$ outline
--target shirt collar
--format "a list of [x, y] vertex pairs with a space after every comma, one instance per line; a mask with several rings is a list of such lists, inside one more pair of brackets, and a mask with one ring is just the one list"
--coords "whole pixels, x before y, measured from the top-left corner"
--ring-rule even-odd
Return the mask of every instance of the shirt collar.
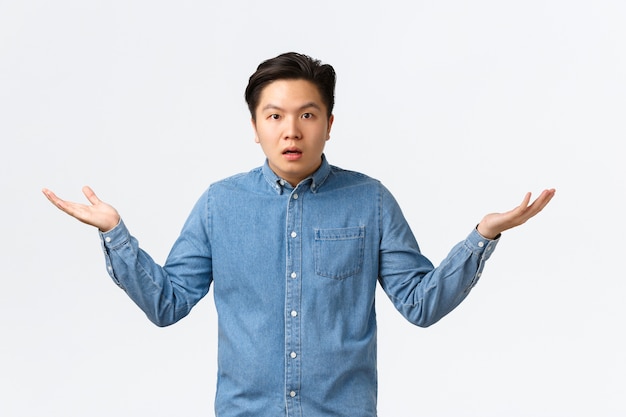
[[[301, 181], [303, 183], [310, 180], [310, 189], [314, 194], [321, 187], [328, 177], [331, 171], [331, 165], [328, 163], [324, 154], [322, 154], [322, 162], [319, 168], [310, 176]], [[278, 194], [282, 194], [285, 187], [291, 187], [287, 181], [279, 177], [273, 172], [269, 166], [269, 162], [267, 158], [262, 168], [263, 176], [270, 185]]]

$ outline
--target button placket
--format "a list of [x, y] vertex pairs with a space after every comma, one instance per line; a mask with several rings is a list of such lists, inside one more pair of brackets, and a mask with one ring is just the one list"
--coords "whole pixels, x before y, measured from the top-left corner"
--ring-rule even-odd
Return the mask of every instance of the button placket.
[[286, 314], [285, 337], [285, 353], [286, 367], [285, 382], [287, 401], [288, 415], [301, 416], [300, 402], [298, 393], [300, 388], [301, 368], [300, 348], [301, 322], [300, 308], [301, 304], [301, 281], [299, 277], [301, 269], [301, 231], [302, 225], [301, 212], [302, 199], [294, 190], [289, 197], [287, 211], [287, 257], [285, 279], [286, 291], [285, 310]]

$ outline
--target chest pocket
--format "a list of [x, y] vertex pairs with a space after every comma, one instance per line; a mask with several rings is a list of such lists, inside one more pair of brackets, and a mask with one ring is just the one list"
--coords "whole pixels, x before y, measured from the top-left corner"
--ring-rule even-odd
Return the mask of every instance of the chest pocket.
[[339, 280], [343, 279], [358, 273], [362, 269], [364, 250], [365, 226], [357, 226], [357, 227], [326, 229], [314, 229], [315, 238], [314, 247], [315, 269], [317, 275]]

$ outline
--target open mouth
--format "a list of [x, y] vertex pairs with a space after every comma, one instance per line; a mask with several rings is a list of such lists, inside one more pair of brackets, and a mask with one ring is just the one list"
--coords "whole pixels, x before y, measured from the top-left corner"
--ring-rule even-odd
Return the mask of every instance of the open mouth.
[[295, 161], [293, 162], [300, 160], [302, 157], [302, 151], [296, 148], [287, 148], [289, 149], [285, 149], [282, 153], [283, 157], [288, 161]]

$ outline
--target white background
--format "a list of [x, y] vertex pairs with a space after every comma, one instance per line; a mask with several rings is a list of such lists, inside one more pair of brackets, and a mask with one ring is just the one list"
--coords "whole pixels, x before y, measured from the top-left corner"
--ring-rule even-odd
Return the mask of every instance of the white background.
[[381, 292], [378, 299], [379, 335], [379, 415], [385, 417], [420, 416], [626, 416], [626, 374], [624, 241], [625, 179], [623, 142], [626, 138], [626, 3], [617, 1], [326, 1], [51, 1], [0, 0], [0, 181], [2, 204], [0, 267], [0, 416], [212, 416], [216, 369], [216, 322], [211, 292], [184, 321], [163, 330], [153, 326], [106, 274], [96, 231], [54, 209], [39, 191], [47, 186], [66, 199], [84, 201], [80, 188], [89, 183], [102, 199], [116, 206], [141, 245], [162, 263], [195, 200], [211, 182], [262, 164], [264, 156], [254, 141], [242, 90], [260, 61], [286, 51], [300, 51], [332, 64], [338, 73], [336, 120], [326, 153], [331, 164], [362, 171], [383, 181], [399, 200], [425, 254], [436, 264], [487, 212], [508, 210], [520, 202], [525, 192], [557, 187], [557, 196], [543, 212], [524, 226], [505, 233], [479, 284], [465, 303], [432, 328], [420, 329], [405, 322]]

